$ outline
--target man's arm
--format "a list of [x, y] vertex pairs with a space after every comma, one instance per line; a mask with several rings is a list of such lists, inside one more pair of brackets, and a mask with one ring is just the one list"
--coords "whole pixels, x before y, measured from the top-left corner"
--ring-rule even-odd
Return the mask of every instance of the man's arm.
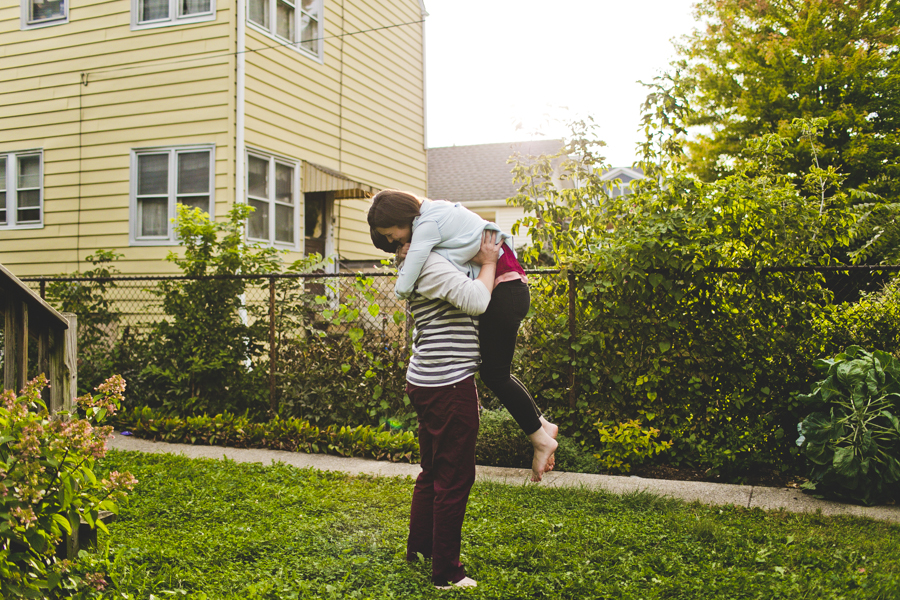
[[428, 298], [441, 298], [471, 316], [481, 315], [487, 308], [494, 285], [495, 272], [502, 240], [498, 240], [495, 232], [484, 231], [479, 252], [473, 260], [482, 265], [481, 272], [476, 280], [471, 280], [461, 272], [448, 260], [433, 252], [429, 254], [418, 278], [416, 292]]
[[491, 296], [491, 292], [481, 280], [471, 280], [444, 257], [432, 252], [427, 258], [417, 282], [416, 292], [424, 297], [432, 299], [439, 298], [444, 300], [467, 314], [474, 316], [480, 315], [487, 309]]

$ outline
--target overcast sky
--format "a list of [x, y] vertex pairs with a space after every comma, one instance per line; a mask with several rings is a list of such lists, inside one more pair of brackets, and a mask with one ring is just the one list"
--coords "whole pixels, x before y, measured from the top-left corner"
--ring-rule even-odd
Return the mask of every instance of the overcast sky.
[[691, 32], [696, 25], [692, 15], [692, 0], [481, 0], [465, 3], [454, 0], [424, 0], [429, 16], [426, 21], [427, 147], [490, 143], [534, 139], [533, 131], [540, 126], [551, 137], [558, 137], [566, 131], [552, 121], [590, 113], [600, 125], [600, 137], [607, 142], [606, 155], [612, 166], [629, 166], [636, 158], [635, 144], [644, 138], [639, 134], [640, 106], [648, 93], [637, 81], [651, 81], [675, 56], [671, 40]]

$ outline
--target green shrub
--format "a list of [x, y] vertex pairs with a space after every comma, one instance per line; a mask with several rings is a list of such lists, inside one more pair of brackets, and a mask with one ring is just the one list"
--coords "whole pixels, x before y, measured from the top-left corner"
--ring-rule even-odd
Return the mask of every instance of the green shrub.
[[630, 471], [633, 465], [638, 465], [672, 447], [672, 441], [657, 441], [660, 431], [655, 428], [643, 429], [640, 420], [633, 419], [614, 425], [602, 422], [596, 424], [599, 434], [602, 451], [594, 455], [602, 467], [614, 473], [626, 473]]
[[98, 387], [99, 394], [83, 396], [75, 400], [86, 416], [82, 419], [64, 414], [51, 416], [39, 395], [47, 384], [42, 375], [28, 383], [19, 398], [9, 389], [0, 396], [0, 539], [0, 591], [3, 598], [41, 597], [51, 593], [58, 597], [77, 595], [93, 584], [102, 589], [104, 573], [92, 573], [89, 578], [72, 573], [70, 563], [61, 561], [54, 555], [65, 534], [72, 534], [84, 520], [91, 528], [107, 529], [98, 516], [100, 511], [118, 512], [117, 502], [125, 497], [125, 490], [133, 487], [135, 480], [129, 473], [112, 472], [106, 479], [99, 480], [94, 472], [96, 461], [104, 456], [111, 428], [98, 426], [108, 415], [114, 414], [121, 401], [126, 382], [120, 377], [114, 376]]
[[396, 462], [416, 462], [418, 458], [418, 439], [412, 431], [385, 431], [378, 427], [366, 426], [349, 427], [332, 425], [322, 429], [302, 419], [277, 417], [268, 422], [253, 422], [248, 417], [225, 413], [213, 416], [199, 415], [190, 417], [170, 416], [144, 406], [122, 414], [116, 420], [116, 426], [143, 438], [173, 443], [224, 445], [242, 448], [263, 448], [312, 453], [323, 453], [371, 458]]
[[842, 349], [852, 345], [891, 352], [897, 352], [900, 347], [900, 278], [894, 278], [879, 291], [863, 294], [858, 301], [837, 306], [832, 313], [825, 316], [819, 321], [826, 342], [825, 351], [826, 355], [838, 354]]
[[898, 498], [900, 489], [900, 363], [890, 355], [880, 351], [870, 352], [852, 345], [834, 358], [816, 361], [816, 367], [826, 372], [826, 378], [815, 385], [811, 394], [800, 397], [817, 409], [800, 423], [797, 443], [810, 464], [809, 481], [804, 487], [829, 496], [870, 504]]
[[523, 468], [531, 468], [533, 451], [531, 442], [505, 408], [494, 410], [481, 410], [480, 415], [480, 422], [478, 436], [476, 444], [476, 460], [477, 464], [502, 467]]

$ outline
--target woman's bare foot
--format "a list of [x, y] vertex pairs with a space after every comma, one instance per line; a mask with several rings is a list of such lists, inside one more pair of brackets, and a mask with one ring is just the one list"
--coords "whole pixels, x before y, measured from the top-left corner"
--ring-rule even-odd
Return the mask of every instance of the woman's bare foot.
[[542, 416], [540, 418], [541, 425], [544, 430], [548, 435], [554, 439], [558, 438], [557, 437], [559, 428], [554, 424], [548, 421]]
[[[551, 423], [542, 416], [540, 418], [541, 425], [543, 429], [549, 436], [555, 440], [557, 437], [559, 428], [555, 424]], [[550, 456], [547, 465], [547, 471], [553, 470], [555, 466], [555, 454]]]
[[544, 473], [552, 469], [554, 465], [554, 459], [553, 455], [558, 445], [558, 444], [542, 427], [528, 437], [531, 439], [534, 450], [534, 455], [532, 465], [532, 482], [540, 482]]

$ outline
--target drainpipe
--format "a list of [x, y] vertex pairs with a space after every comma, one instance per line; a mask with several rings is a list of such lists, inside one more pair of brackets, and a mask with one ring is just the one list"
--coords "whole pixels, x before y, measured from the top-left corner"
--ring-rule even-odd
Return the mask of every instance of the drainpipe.
[[[424, 0], [419, 0], [422, 23], [421, 22], [422, 32], [422, 78], [423, 88], [422, 92], [423, 96], [423, 120], [424, 129], [423, 142], [424, 148], [428, 148], [427, 115], [427, 82], [426, 59], [426, 24], [424, 21], [429, 15], [424, 4]], [[427, 192], [427, 183], [426, 185], [426, 194]]]
[[245, 120], [245, 73], [246, 69], [245, 54], [246, 8], [246, 0], [237, 0], [237, 32], [236, 65], [236, 119], [235, 156], [235, 203], [245, 201], [245, 134], [244, 130]]

